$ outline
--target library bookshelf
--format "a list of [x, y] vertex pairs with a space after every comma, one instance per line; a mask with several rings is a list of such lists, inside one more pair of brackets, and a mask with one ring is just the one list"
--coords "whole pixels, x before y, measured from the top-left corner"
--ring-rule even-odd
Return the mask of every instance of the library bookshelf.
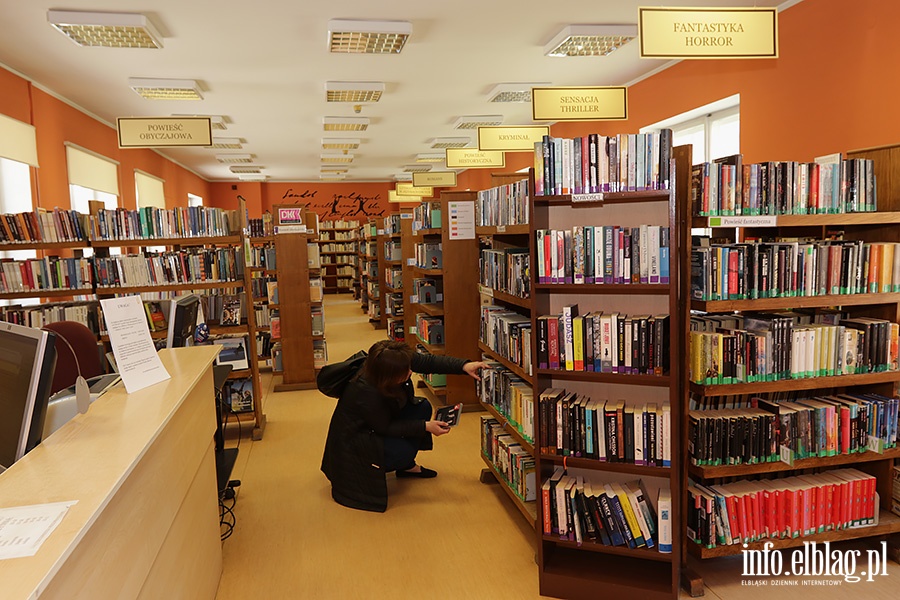
[[366, 241], [366, 252], [364, 260], [367, 274], [368, 312], [370, 324], [377, 330], [386, 329], [387, 325], [385, 284], [384, 269], [385, 262], [384, 251], [384, 217], [378, 217], [370, 220], [370, 228]]
[[[798, 547], [809, 542], [833, 542], [866, 538], [886, 541], [892, 555], [896, 556], [900, 545], [900, 517], [891, 512], [892, 469], [900, 455], [900, 448], [876, 445], [794, 460], [745, 464], [699, 464], [689, 455], [684, 466], [691, 479], [705, 486], [741, 479], [765, 479], [822, 475], [826, 477], [835, 470], [851, 468], [874, 478], [880, 504], [873, 507], [878, 519], [873, 524], [842, 528], [827, 524], [824, 531], [802, 533], [795, 537], [766, 538], [746, 544], [704, 544], [685, 538], [688, 551], [701, 560], [740, 554], [743, 549], [760, 550], [766, 544], [775, 549]], [[900, 181], [895, 175], [900, 164], [900, 145], [849, 152], [845, 159], [872, 159], [876, 177], [877, 211], [827, 214], [786, 214], [769, 217], [764, 223], [749, 217], [742, 227], [712, 228], [713, 237], [725, 244], [756, 240], [839, 240], [851, 243], [900, 243]], [[859, 394], [873, 394], [890, 398], [897, 397], [900, 372], [894, 369], [799, 378], [786, 378], [770, 381], [704, 384], [692, 381], [689, 385], [691, 399], [702, 403], [704, 414], [715, 413], [711, 409], [726, 398], [758, 397], [778, 404], [784, 399], [805, 404], [820, 398], [830, 401], [840, 397], [851, 398]], [[900, 320], [900, 293], [887, 291], [883, 293], [850, 293], [712, 301], [690, 300], [692, 314], [743, 314], [747, 311], [764, 311], [817, 316], [826, 312], [838, 315], [842, 324], [846, 317], [880, 320], [895, 324]], [[694, 216], [692, 226], [707, 228], [715, 224], [713, 218]], [[792, 344], [792, 353], [796, 355], [798, 346]], [[683, 349], [690, 356], [690, 344]], [[866, 262], [872, 257], [868, 249]]]
[[349, 275], [345, 273], [348, 268], [355, 270], [357, 249], [356, 236], [359, 226], [359, 221], [324, 221], [320, 224], [318, 242], [322, 265], [323, 290], [325, 294], [350, 293], [354, 291], [353, 281], [355, 274]]
[[257, 357], [260, 371], [276, 371], [276, 362], [280, 362], [280, 345], [276, 346], [271, 337], [271, 321], [273, 314], [277, 317], [277, 311], [271, 311], [268, 296], [269, 283], [273, 281], [277, 287], [277, 262], [274, 236], [269, 222], [269, 231], [259, 231], [259, 235], [255, 235], [252, 227], [249, 239], [251, 261], [248, 267], [250, 274], [250, 286], [248, 290], [248, 309], [254, 312], [257, 335]]
[[367, 289], [368, 275], [366, 268], [366, 262], [367, 238], [371, 229], [371, 224], [366, 222], [357, 229], [356, 238], [356, 275], [353, 285], [354, 292], [361, 308], [364, 314], [368, 312], [368, 293]]
[[[401, 213], [394, 213], [384, 218], [384, 236], [380, 240], [385, 258], [383, 267], [386, 327], [388, 339], [402, 342], [406, 342], [406, 330], [407, 316], [404, 289], [406, 289], [405, 272], [403, 266], [408, 261], [405, 252], [411, 252], [408, 243], [405, 248], [403, 244], [404, 228], [411, 230], [411, 214], [407, 213], [405, 218]], [[404, 226], [404, 220], [409, 222]]]
[[[572, 599], [584, 599], [618, 595], [645, 598], [678, 598], [684, 564], [684, 540], [680, 525], [684, 502], [685, 475], [682, 454], [684, 412], [682, 408], [687, 390], [682, 368], [684, 325], [688, 321], [687, 286], [689, 234], [688, 219], [691, 149], [685, 146], [672, 149], [669, 187], [657, 190], [605, 193], [585, 201], [573, 195], [531, 195], [529, 229], [531, 270], [531, 345], [535, 350], [532, 363], [537, 477], [538, 492], [557, 467], [564, 467], [567, 473], [595, 483], [608, 484], [639, 480], [646, 485], [652, 505], [656, 507], [656, 490], [667, 489], [671, 491], [672, 551], [665, 554], [654, 548], [634, 548], [568, 540], [546, 530], [552, 519], [539, 500], [537, 508], [536, 532], [540, 590], [543, 595]], [[671, 410], [670, 465], [665, 467], [563, 455], [557, 450], [543, 446], [548, 424], [540, 409], [541, 393], [549, 389], [561, 389], [601, 400], [624, 400], [625, 407], [634, 407], [641, 403], [667, 403]], [[622, 315], [669, 315], [668, 373], [654, 375], [538, 368], [539, 318], [562, 313], [564, 307], [578, 304], [579, 316], [594, 310]], [[642, 225], [658, 226], [669, 230], [669, 283], [598, 284], [541, 283], [538, 276], [540, 266], [536, 243], [538, 231], [563, 230], [583, 225], [634, 227]], [[528, 188], [534, 190], [534, 171]]]

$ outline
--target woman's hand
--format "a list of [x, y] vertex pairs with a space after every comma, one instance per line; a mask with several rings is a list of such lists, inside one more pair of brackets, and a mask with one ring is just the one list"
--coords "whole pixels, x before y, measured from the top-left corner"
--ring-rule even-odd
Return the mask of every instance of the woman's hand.
[[425, 430], [433, 435], [439, 436], [450, 432], [450, 426], [446, 422], [442, 421], [433, 420], [425, 421]]
[[464, 372], [477, 380], [481, 379], [479, 372], [482, 368], [488, 368], [488, 364], [479, 361], [467, 362], [463, 367]]

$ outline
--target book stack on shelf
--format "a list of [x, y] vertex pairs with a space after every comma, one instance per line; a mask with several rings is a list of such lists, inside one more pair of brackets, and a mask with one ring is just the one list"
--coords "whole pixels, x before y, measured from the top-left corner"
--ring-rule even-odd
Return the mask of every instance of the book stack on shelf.
[[47, 324], [60, 321], [75, 321], [87, 326], [95, 335], [100, 335], [99, 312], [99, 303], [95, 300], [74, 302], [58, 302], [35, 305], [14, 305], [0, 306], [0, 321], [8, 322], [38, 329]]
[[527, 450], [523, 448], [516, 438], [507, 433], [501, 422], [489, 416], [481, 416], [481, 451], [485, 462], [491, 466], [503, 485], [507, 486], [514, 495], [523, 503], [534, 503], [537, 498], [535, 462], [533, 455]]
[[254, 238], [271, 238], [274, 234], [274, 221], [271, 213], [266, 212], [259, 218], [248, 219], [248, 227], [249, 237]]
[[8, 259], [0, 259], [0, 293], [10, 298], [41, 295], [45, 292], [49, 295], [67, 292], [71, 295], [93, 293], [93, 262], [87, 258], [71, 258], [48, 256], [49, 257], [22, 260]]
[[11, 244], [33, 245], [38, 244], [63, 244], [77, 242], [83, 242], [88, 239], [89, 225], [87, 216], [76, 211], [56, 208], [52, 211], [40, 208], [33, 212], [15, 213], [8, 213], [0, 215], [0, 245]]
[[328, 294], [337, 293], [348, 293], [353, 291], [353, 278], [355, 274], [356, 256], [357, 251], [356, 238], [359, 221], [331, 220], [321, 221], [318, 241], [320, 254], [322, 258], [322, 276], [324, 284], [324, 293]]
[[[900, 195], [889, 179], [873, 177], [897, 166], [892, 147], [819, 158], [814, 163], [774, 162], [746, 165], [736, 156], [694, 167], [691, 189], [694, 226], [713, 227], [715, 238], [695, 237], [691, 257], [691, 329], [687, 348], [690, 391], [687, 537], [689, 551], [702, 558], [735, 555], [771, 544], [775, 548], [788, 548], [810, 542], [876, 537], [900, 532], [900, 518], [891, 512], [891, 484], [897, 449], [898, 396], [898, 312], [900, 272], [896, 273]], [[731, 215], [744, 220], [735, 228]]]

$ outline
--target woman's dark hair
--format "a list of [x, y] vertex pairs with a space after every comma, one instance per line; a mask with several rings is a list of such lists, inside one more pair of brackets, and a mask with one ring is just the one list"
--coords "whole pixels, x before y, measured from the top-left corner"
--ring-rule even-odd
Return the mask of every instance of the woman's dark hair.
[[398, 392], [398, 387], [405, 379], [409, 372], [414, 350], [405, 343], [391, 340], [383, 340], [376, 343], [369, 349], [367, 358], [364, 367], [364, 376], [367, 382], [372, 385], [382, 394], [388, 396], [396, 396]]

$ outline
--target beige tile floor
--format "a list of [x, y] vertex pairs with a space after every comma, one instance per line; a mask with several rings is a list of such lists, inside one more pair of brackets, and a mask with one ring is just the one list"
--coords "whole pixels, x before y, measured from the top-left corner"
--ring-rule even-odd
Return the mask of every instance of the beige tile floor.
[[[222, 600], [273, 599], [342, 599], [347, 598], [528, 600], [540, 598], [532, 535], [523, 518], [497, 486], [478, 483], [482, 464], [479, 448], [478, 413], [465, 413], [458, 428], [437, 440], [435, 451], [420, 455], [420, 462], [439, 471], [435, 480], [399, 480], [389, 475], [389, 508], [383, 515], [344, 508], [331, 501], [329, 484], [319, 468], [326, 431], [335, 401], [314, 391], [273, 393], [271, 375], [263, 376], [268, 424], [263, 441], [251, 442], [245, 435], [233, 477], [242, 480], [235, 508], [237, 523], [232, 536], [223, 544], [224, 566], [217, 599]], [[776, 600], [860, 598], [876, 600], [900, 599], [900, 565], [890, 563], [887, 576], [873, 582], [847, 583], [833, 587], [795, 587], [743, 585], [739, 558], [692, 564], [705, 578], [707, 598], [714, 600]], [[383, 338], [386, 332], [374, 330], [350, 295], [326, 296], [326, 335], [331, 360], [341, 360]], [[844, 547], [867, 549], [864, 544]]]

